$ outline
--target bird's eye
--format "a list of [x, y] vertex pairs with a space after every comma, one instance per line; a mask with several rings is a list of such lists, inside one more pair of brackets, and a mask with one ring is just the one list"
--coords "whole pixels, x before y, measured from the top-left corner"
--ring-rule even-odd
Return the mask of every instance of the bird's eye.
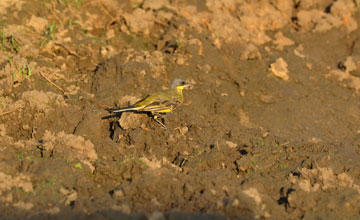
[[182, 81], [181, 84], [184, 85], [187, 83], [184, 81]]

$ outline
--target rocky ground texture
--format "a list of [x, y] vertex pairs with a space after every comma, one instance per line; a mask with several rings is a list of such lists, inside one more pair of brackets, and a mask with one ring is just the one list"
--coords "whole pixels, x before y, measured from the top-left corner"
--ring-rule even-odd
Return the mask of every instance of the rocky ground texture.
[[[0, 219], [7, 219], [223, 219], [360, 219], [360, 57], [359, 2], [355, 0], [297, 0], [293, 1], [271, 0], [208, 0], [204, 1], [150, 0], [119, 1], [115, 0], [33, 0], [0, 0]], [[106, 109], [130, 105], [150, 93], [168, 88], [174, 78], [182, 78], [193, 84], [192, 88], [184, 91], [185, 103], [163, 119], [170, 132], [168, 132], [146, 114], [123, 113], [121, 117], [109, 118]]]

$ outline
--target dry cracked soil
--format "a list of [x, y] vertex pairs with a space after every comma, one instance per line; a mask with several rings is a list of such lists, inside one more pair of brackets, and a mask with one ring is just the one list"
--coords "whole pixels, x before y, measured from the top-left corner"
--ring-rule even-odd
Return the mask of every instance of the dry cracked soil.
[[[359, 2], [355, 0], [296, 0], [292, 1], [272, 0], [132, 0], [128, 1], [114, 0], [1, 0], [0, 5], [0, 219], [132, 219], [136, 220], [217, 219], [360, 219], [360, 57]], [[112, 116], [106, 109], [129, 106], [151, 93], [168, 89], [175, 78], [181, 78], [194, 85], [184, 91], [184, 104], [161, 119], [168, 129], [167, 131], [148, 114], [129, 112]]]

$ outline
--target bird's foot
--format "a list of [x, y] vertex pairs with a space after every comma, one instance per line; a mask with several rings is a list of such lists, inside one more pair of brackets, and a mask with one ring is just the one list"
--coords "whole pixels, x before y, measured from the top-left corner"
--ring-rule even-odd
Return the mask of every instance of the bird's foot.
[[154, 115], [153, 119], [158, 123], [159, 123], [161, 127], [165, 129], [169, 134], [171, 134], [170, 130], [168, 128], [162, 121], [163, 120], [158, 119], [160, 118], [156, 116], [158, 115]]

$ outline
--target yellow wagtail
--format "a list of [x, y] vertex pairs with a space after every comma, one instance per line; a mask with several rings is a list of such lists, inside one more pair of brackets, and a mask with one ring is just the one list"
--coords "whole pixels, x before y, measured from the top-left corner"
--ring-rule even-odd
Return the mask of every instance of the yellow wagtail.
[[192, 85], [181, 79], [176, 79], [171, 83], [171, 88], [165, 91], [154, 93], [149, 95], [143, 99], [139, 101], [133, 105], [128, 107], [111, 110], [109, 112], [115, 113], [119, 113], [128, 111], [143, 112], [147, 112], [151, 113], [156, 121], [164, 127], [167, 127], [160, 121], [156, 118], [161, 114], [171, 112], [182, 104], [184, 100], [183, 93], [182, 94], [183, 89], [188, 87]]

